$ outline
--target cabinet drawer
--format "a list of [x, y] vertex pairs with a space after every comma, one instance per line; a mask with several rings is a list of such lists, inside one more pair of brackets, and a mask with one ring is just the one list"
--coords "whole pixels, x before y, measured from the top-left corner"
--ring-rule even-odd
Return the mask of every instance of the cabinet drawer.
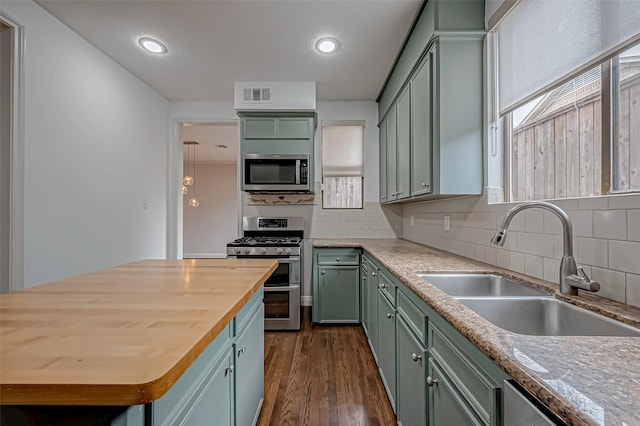
[[480, 419], [486, 424], [493, 424], [492, 420], [496, 417], [494, 408], [499, 402], [499, 389], [478, 367], [473, 361], [463, 354], [457, 346], [447, 338], [444, 333], [432, 324], [429, 324], [429, 340], [431, 344], [429, 350], [431, 356], [438, 361], [443, 371], [450, 377], [452, 385], [476, 412]]
[[427, 317], [426, 313], [415, 305], [403, 291], [397, 291], [397, 300], [398, 311], [409, 327], [416, 335], [423, 344], [426, 344]]
[[327, 250], [321, 249], [323, 250], [316, 250], [316, 260], [318, 265], [360, 265], [360, 252], [356, 249], [346, 249], [334, 250], [336, 249]]
[[395, 305], [396, 293], [397, 286], [395, 282], [389, 277], [389, 275], [382, 270], [380, 270], [379, 275], [379, 288], [382, 293], [388, 298], [392, 305]]

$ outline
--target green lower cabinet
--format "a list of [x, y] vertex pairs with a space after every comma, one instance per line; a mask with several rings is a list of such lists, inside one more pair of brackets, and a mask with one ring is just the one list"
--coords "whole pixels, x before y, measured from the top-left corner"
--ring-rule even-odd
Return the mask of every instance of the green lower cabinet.
[[394, 307], [380, 289], [378, 295], [379, 304], [378, 308], [379, 334], [378, 363], [380, 374], [394, 412], [396, 411], [396, 312]]
[[371, 260], [367, 259], [368, 278], [367, 283], [368, 288], [366, 296], [367, 300], [366, 306], [367, 308], [367, 337], [375, 360], [378, 362], [379, 340], [379, 329], [378, 308], [379, 302], [378, 295], [379, 269]]
[[219, 426], [233, 426], [233, 385], [232, 381], [233, 369], [232, 358], [230, 352], [219, 361], [219, 362], [214, 368], [210, 377], [196, 394], [195, 400], [191, 401], [185, 413], [183, 418], [176, 418], [167, 423], [173, 425], [196, 426], [212, 425]]
[[323, 323], [360, 323], [359, 308], [359, 266], [321, 266], [317, 268], [317, 289], [316, 302], [313, 311], [313, 318], [314, 322]]
[[402, 317], [398, 315], [397, 321], [397, 398], [396, 407], [398, 424], [404, 426], [427, 425], [427, 393], [426, 378], [427, 350], [414, 335]]
[[429, 401], [428, 408], [430, 425], [445, 426], [460, 426], [467, 425], [480, 426], [485, 425], [475, 415], [473, 411], [460, 396], [457, 390], [453, 385], [452, 381], [443, 371], [435, 359], [430, 358], [429, 365], [427, 383], [429, 387]]
[[368, 282], [368, 278], [367, 259], [363, 256], [361, 260], [360, 279], [360, 304], [361, 322], [366, 336], [368, 333], [368, 329], [369, 321], [368, 317], [369, 313], [368, 306], [368, 295], [369, 291]]
[[252, 318], [246, 328], [239, 336], [234, 346], [235, 366], [235, 426], [248, 426], [256, 424], [264, 397], [264, 307], [261, 303], [253, 314]]

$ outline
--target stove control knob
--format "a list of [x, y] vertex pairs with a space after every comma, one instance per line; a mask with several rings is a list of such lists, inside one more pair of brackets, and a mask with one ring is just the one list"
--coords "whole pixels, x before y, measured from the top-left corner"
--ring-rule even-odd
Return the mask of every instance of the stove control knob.
[[263, 248], [260, 249], [260, 253], [263, 254], [265, 254], [267, 251], [267, 249], [263, 247]]
[[241, 249], [239, 248], [235, 248], [234, 251], [235, 254], [239, 254], [241, 253]]
[[283, 252], [283, 248], [282, 247], [278, 247], [276, 250], [277, 253], [281, 253]]
[[251, 252], [251, 248], [245, 248], [244, 251], [245, 254], [250, 254]]
[[290, 254], [292, 251], [292, 249], [290, 248], [286, 248], [285, 251], [286, 254]]

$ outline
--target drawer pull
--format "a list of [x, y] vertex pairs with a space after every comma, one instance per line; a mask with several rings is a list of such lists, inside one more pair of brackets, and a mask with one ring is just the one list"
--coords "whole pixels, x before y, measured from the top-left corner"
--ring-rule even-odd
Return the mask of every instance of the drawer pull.
[[428, 386], [432, 387], [433, 386], [438, 384], [439, 383], [438, 379], [434, 378], [433, 378], [430, 376], [428, 376], [426, 380]]
[[324, 269], [322, 272], [321, 270], [321, 274], [324, 275], [325, 273]]
[[340, 258], [338, 257], [337, 256], [336, 261], [340, 261]]
[[422, 359], [422, 355], [420, 354], [412, 353], [411, 357], [414, 362], [417, 362]]
[[238, 350], [238, 357], [242, 356], [240, 355], [244, 353], [245, 353], [247, 348], [245, 347], [247, 346], [243, 346], [242, 348]]
[[372, 272], [372, 276], [374, 277], [377, 276], [376, 272]]
[[381, 289], [384, 289], [388, 286], [384, 283], [381, 283], [380, 286]]
[[386, 317], [390, 319], [393, 318], [394, 315], [391, 313], [387, 313]]

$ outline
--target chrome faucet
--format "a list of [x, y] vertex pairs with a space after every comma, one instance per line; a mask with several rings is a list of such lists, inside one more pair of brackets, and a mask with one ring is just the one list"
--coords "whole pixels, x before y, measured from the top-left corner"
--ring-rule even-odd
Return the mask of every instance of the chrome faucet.
[[506, 237], [507, 230], [513, 217], [521, 211], [532, 208], [539, 208], [550, 211], [558, 217], [562, 224], [563, 228], [563, 241], [564, 251], [560, 266], [559, 287], [560, 293], [568, 295], [578, 295], [578, 288], [596, 293], [600, 288], [600, 284], [590, 279], [584, 271], [582, 267], [578, 267], [573, 257], [572, 240], [572, 225], [566, 213], [558, 207], [548, 202], [536, 201], [534, 202], [526, 202], [515, 206], [508, 212], [496, 234], [490, 239], [492, 243], [503, 247]]

